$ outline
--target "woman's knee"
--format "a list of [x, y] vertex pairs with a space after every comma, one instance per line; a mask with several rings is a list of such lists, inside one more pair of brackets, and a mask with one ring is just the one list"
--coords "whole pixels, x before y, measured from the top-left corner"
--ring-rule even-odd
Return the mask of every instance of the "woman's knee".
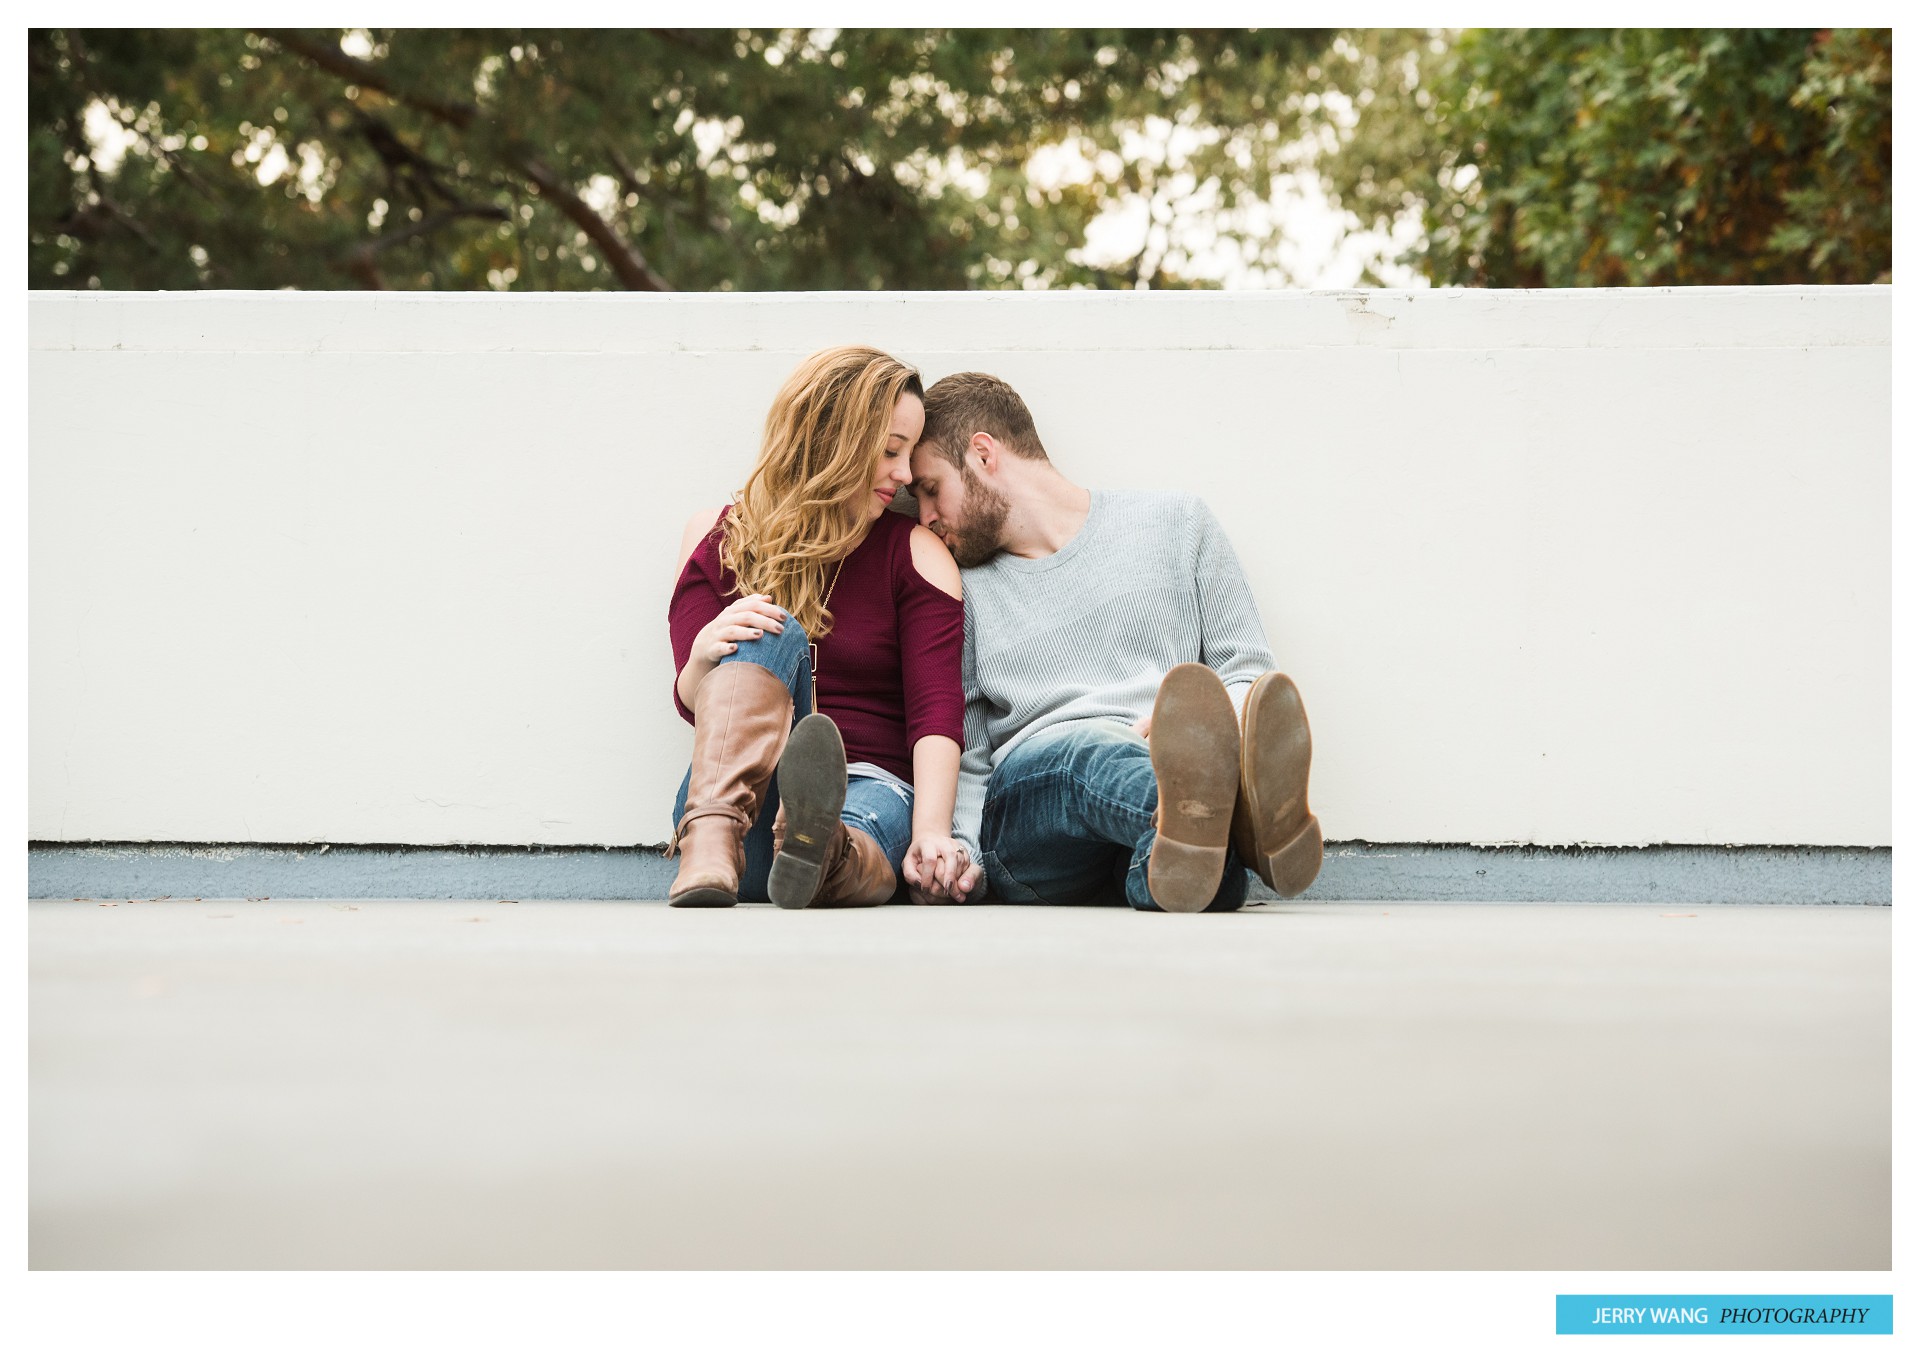
[[786, 610], [776, 606], [781, 618], [781, 629], [778, 633], [763, 630], [759, 639], [755, 640], [755, 645], [769, 645], [766, 650], [785, 654], [804, 653], [812, 641], [805, 628]]
[[811, 640], [803, 626], [782, 608], [782, 627], [778, 633], [768, 630], [759, 630], [759, 636], [736, 643], [734, 651], [722, 657], [721, 661], [742, 661], [764, 666], [789, 677], [798, 666], [800, 659], [808, 654]]
[[849, 828], [858, 829], [875, 839], [897, 872], [911, 839], [912, 792], [891, 781], [864, 777], [854, 777], [849, 779], [847, 796], [840, 818]]

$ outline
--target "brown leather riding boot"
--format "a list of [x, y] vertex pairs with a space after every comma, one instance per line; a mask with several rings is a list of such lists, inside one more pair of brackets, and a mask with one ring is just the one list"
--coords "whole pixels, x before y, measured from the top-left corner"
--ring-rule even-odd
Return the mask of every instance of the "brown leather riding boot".
[[799, 720], [793, 729], [779, 763], [778, 781], [781, 802], [774, 824], [774, 853], [767, 884], [769, 899], [784, 909], [806, 908], [813, 903], [830, 862], [847, 787], [847, 765], [841, 733], [829, 717], [815, 713]]
[[793, 711], [789, 688], [765, 667], [742, 661], [721, 663], [702, 680], [693, 703], [695, 735], [686, 805], [669, 852], [679, 852], [679, 871], [669, 891], [669, 904], [682, 907], [735, 905], [745, 861], [744, 844], [787, 739]]
[[818, 891], [810, 903], [810, 908], [845, 908], [883, 905], [893, 897], [898, 880], [891, 864], [879, 844], [865, 832], [841, 823], [836, 828], [836, 834], [829, 848], [828, 863]]
[[[895, 892], [898, 879], [879, 845], [864, 832], [837, 822], [831, 829], [823, 855], [824, 861], [816, 887], [804, 901], [782, 900], [783, 908], [846, 908], [886, 904]], [[773, 841], [777, 860], [785, 849], [786, 827], [786, 807], [783, 799], [773, 825]]]
[[1301, 698], [1294, 682], [1284, 674], [1269, 671], [1250, 688], [1243, 708], [1239, 794], [1234, 811], [1232, 835], [1235, 851], [1269, 888], [1283, 897], [1296, 897], [1308, 889], [1320, 869], [1323, 853], [1322, 826], [1308, 808], [1307, 793], [1311, 756], [1311, 737]]

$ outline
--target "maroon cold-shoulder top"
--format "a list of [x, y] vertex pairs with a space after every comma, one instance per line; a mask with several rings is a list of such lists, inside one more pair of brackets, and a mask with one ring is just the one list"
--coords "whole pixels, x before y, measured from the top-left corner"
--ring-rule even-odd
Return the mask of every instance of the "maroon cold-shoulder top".
[[[818, 668], [815, 673], [819, 711], [833, 718], [843, 738], [849, 762], [869, 762], [912, 782], [911, 748], [922, 736], [941, 735], [963, 744], [964, 698], [961, 685], [963, 604], [922, 577], [912, 563], [910, 537], [916, 522], [891, 510], [877, 520], [862, 543], [845, 560], [831, 594], [832, 632], [818, 643]], [[735, 575], [720, 559], [722, 512], [713, 529], [693, 550], [678, 580], [668, 608], [676, 677], [687, 663], [696, 634], [739, 595]], [[675, 686], [674, 703], [683, 718], [692, 723], [692, 713], [681, 700]]]

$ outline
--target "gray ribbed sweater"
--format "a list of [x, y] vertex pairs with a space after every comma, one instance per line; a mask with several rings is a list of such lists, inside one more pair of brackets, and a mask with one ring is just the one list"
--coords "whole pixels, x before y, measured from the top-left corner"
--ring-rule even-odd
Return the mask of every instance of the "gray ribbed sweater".
[[964, 740], [954, 832], [978, 859], [980, 822], [990, 772], [1012, 748], [1042, 729], [1081, 720], [1111, 720], [1130, 725], [1151, 712], [1162, 677], [1180, 662], [1201, 661], [1220, 674], [1238, 710], [1251, 683], [1274, 665], [1256, 605], [1230, 543], [1204, 500], [1187, 493], [1094, 490], [1085, 526], [1065, 547], [1043, 559], [1026, 559], [1003, 553], [963, 574], [966, 630], [961, 676], [966, 699]]

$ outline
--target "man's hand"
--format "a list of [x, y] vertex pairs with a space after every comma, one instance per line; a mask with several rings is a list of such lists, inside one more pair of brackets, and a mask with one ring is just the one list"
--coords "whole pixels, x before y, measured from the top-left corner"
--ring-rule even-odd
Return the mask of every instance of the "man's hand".
[[1132, 724], [1132, 730], [1144, 739], [1149, 739], [1152, 720], [1152, 713]]
[[965, 867], [965, 849], [959, 842], [946, 835], [926, 835], [914, 839], [903, 858], [902, 873], [907, 882], [937, 896], [943, 896]]
[[968, 861], [964, 869], [951, 888], [952, 893], [951, 900], [963, 903], [968, 900], [985, 895], [986, 890], [983, 884], [983, 870], [978, 862]]
[[966, 901], [979, 884], [982, 868], [969, 858], [966, 846], [948, 836], [926, 836], [914, 840], [903, 859], [902, 872], [914, 901], [921, 904], [958, 903]]

